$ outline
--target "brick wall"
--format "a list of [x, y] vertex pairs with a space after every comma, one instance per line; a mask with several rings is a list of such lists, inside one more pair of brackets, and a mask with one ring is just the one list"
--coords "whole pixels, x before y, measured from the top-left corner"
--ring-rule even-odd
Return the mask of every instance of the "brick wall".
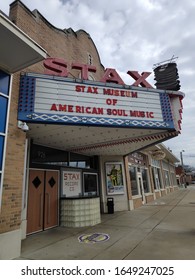
[[19, 79], [19, 75], [15, 75], [13, 79], [13, 89], [10, 106], [10, 112], [8, 128], [7, 146], [6, 153], [5, 165], [4, 176], [3, 188], [2, 201], [2, 205], [0, 215], [0, 233], [5, 232], [19, 228], [21, 220], [22, 191], [23, 172], [24, 164], [24, 157], [25, 133], [17, 128], [17, 113], [18, 95]]
[[[75, 62], [88, 63], [88, 52], [93, 57], [93, 65], [97, 67], [97, 72], [92, 75], [99, 81], [103, 74], [104, 69], [100, 61], [99, 55], [93, 42], [88, 33], [82, 30], [75, 32], [69, 29], [64, 31], [56, 28], [49, 23], [39, 12], [32, 13], [28, 8], [19, 1], [15, 1], [10, 7], [10, 19], [21, 29], [45, 49], [46, 49], [50, 57], [56, 57], [65, 59], [69, 63]], [[18, 73], [13, 76], [13, 82], [11, 102], [9, 122], [5, 167], [3, 192], [2, 201], [2, 208], [0, 214], [0, 233], [6, 232], [19, 228], [21, 221], [22, 199], [22, 191], [25, 145], [26, 134], [24, 132], [17, 128], [17, 111], [18, 105], [19, 83], [20, 73]], [[43, 63], [42, 62], [23, 70], [29, 72], [44, 73]], [[70, 70], [71, 74], [76, 77], [79, 77], [79, 70]]]
[[[18, 27], [20, 28], [33, 39], [42, 47], [47, 50], [49, 57], [55, 57], [62, 58], [69, 62], [69, 67], [72, 62], [80, 62], [86, 64], [88, 63], [88, 53], [92, 54], [93, 61], [93, 65], [95, 65], [97, 69], [97, 72], [93, 74], [93, 75], [97, 81], [102, 77], [104, 72], [104, 68], [101, 64], [100, 60], [99, 55], [93, 41], [88, 33], [82, 30], [75, 32], [71, 29], [67, 29], [63, 30], [56, 28], [52, 25], [37, 11], [32, 12], [25, 7], [20, 1], [15, 1], [11, 6], [10, 15], [10, 19], [17, 24]], [[42, 62], [31, 67], [30, 66], [30, 71], [41, 73], [44, 71]], [[71, 70], [70, 78], [72, 73], [75, 77], [79, 77], [79, 70]]]

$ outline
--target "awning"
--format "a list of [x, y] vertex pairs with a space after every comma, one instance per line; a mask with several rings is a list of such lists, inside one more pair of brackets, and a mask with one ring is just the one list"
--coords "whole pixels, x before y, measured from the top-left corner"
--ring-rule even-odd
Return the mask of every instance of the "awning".
[[42, 48], [34, 41], [22, 31], [14, 24], [4, 15], [0, 11], [0, 36], [1, 40], [0, 47], [0, 68], [6, 72], [11, 74], [21, 70], [46, 58], [46, 51]]

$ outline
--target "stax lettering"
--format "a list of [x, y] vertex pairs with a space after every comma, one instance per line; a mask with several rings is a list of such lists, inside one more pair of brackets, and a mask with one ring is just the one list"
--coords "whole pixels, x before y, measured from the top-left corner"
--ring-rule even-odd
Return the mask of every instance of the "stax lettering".
[[[55, 75], [63, 77], [68, 77], [68, 62], [62, 59], [58, 58], [46, 58], [43, 63], [45, 68], [45, 72], [43, 73], [50, 75]], [[141, 75], [136, 71], [130, 71], [130, 70], [126, 73], [131, 76], [135, 81], [132, 85], [133, 86], [140, 86], [148, 88], [153, 88], [153, 86], [149, 84], [146, 80], [146, 78], [152, 73], [150, 72], [142, 72]], [[107, 68], [104, 73], [103, 77], [101, 78], [100, 82], [107, 83], [114, 83], [122, 85], [126, 85], [125, 84], [115, 69], [111, 68]], [[96, 72], [96, 67], [91, 65], [84, 64], [78, 63], [72, 63], [71, 65], [71, 69], [76, 69], [81, 71], [81, 79], [86, 80], [88, 80], [88, 73], [91, 72]], [[97, 89], [93, 87], [88, 87], [89, 92], [92, 93], [97, 93]], [[82, 91], [85, 89], [81, 87], [77, 89], [79, 90], [77, 91]]]
[[94, 94], [98, 94], [98, 88], [97, 87], [85, 86], [77, 85], [75, 89], [76, 89], [77, 92], [85, 92]]
[[65, 173], [64, 176], [64, 180], [79, 180], [80, 178], [80, 174], [70, 173]]

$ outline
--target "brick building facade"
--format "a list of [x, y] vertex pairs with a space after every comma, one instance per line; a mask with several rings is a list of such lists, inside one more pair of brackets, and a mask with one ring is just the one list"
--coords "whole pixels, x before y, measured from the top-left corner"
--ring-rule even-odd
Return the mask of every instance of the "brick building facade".
[[0, 216], [0, 258], [9, 258], [20, 252], [21, 233], [20, 229], [21, 223], [21, 212], [24, 172], [24, 150], [26, 137], [22, 131], [17, 129], [17, 110], [18, 102], [19, 80], [19, 75], [12, 75], [24, 68], [42, 60], [46, 57], [46, 52], [28, 36], [12, 23], [8, 17], [2, 13], [0, 13], [1, 50], [0, 55], [0, 94], [1, 110], [0, 147]]
[[[32, 211], [28, 208], [32, 193], [28, 193], [31, 187], [37, 190], [41, 184], [40, 178], [45, 178], [51, 174], [49, 181], [52, 190], [57, 180], [59, 184], [59, 190], [57, 190], [57, 225], [68, 226], [77, 226], [92, 225], [100, 221], [100, 213], [107, 213], [107, 200], [111, 195], [115, 197], [115, 211], [131, 210], [173, 190], [177, 187], [176, 182], [171, 178], [167, 184], [169, 169], [169, 164], [173, 165], [176, 160], [167, 150], [164, 165], [165, 174], [161, 179], [157, 172], [160, 163], [153, 162], [153, 166], [156, 173], [152, 174], [152, 151], [146, 149], [142, 167], [130, 162], [127, 155], [134, 152], [176, 136], [179, 134], [179, 125], [181, 114], [181, 104], [182, 94], [151, 90], [151, 93], [147, 88], [147, 94], [159, 94], [159, 110], [163, 110], [162, 101], [170, 111], [167, 119], [164, 110], [163, 120], [152, 122], [147, 127], [147, 120], [134, 120], [134, 127], [125, 128], [125, 124], [121, 125], [122, 120], [115, 116], [109, 119], [107, 125], [99, 124], [105, 120], [104, 116], [91, 118], [95, 122], [97, 118], [100, 123], [91, 125], [83, 116], [83, 124], [74, 124], [54, 123], [53, 119], [49, 121], [42, 120], [34, 121], [32, 118], [26, 121], [30, 129], [25, 132], [18, 128], [18, 120], [22, 121], [19, 106], [21, 101], [25, 113], [25, 106], [29, 106], [29, 100], [22, 100], [23, 86], [26, 87], [24, 94], [30, 98], [31, 90], [29, 86], [29, 81], [42, 83], [44, 90], [52, 90], [46, 83], [59, 86], [65, 82], [83, 87], [88, 83], [88, 91], [93, 86], [99, 90], [106, 86], [110, 91], [108, 80], [113, 78], [108, 75], [106, 82], [100, 83], [105, 73], [105, 69], [101, 62], [96, 46], [88, 33], [83, 30], [75, 32], [71, 28], [62, 30], [51, 25], [37, 10], [31, 11], [20, 1], [14, 1], [10, 6], [10, 20], [40, 46], [47, 51], [48, 59], [55, 58], [53, 66], [45, 68], [43, 62], [36, 63], [13, 75], [7, 139], [7, 146], [5, 159], [3, 189], [1, 200], [2, 202], [0, 216], [0, 245], [4, 240], [8, 241], [12, 232], [15, 248], [9, 258], [18, 256], [21, 246], [21, 241], [28, 234], [50, 228], [44, 225], [39, 229], [34, 228], [28, 231], [28, 221], [34, 218], [27, 213]], [[80, 192], [74, 201], [74, 196], [67, 199], [67, 194], [64, 188], [62, 176], [69, 179], [69, 185], [71, 178], [81, 178], [79, 182]], [[132, 192], [132, 184], [129, 171], [132, 165], [137, 171], [135, 197]], [[124, 95], [125, 89], [129, 96], [132, 87], [128, 87], [128, 92], [122, 85], [114, 84], [112, 91], [117, 95], [120, 90]], [[140, 170], [148, 174], [147, 181], [149, 185], [146, 196], [144, 193], [144, 175]], [[87, 81], [83, 81], [82, 76], [84, 72], [83, 64], [90, 69]], [[49, 194], [45, 192], [43, 204], [48, 206]], [[80, 215], [77, 221], [75, 217], [70, 219], [77, 210]], [[99, 101], [90, 97], [85, 98], [95, 104]], [[162, 184], [159, 188], [153, 180], [161, 180]], [[141, 96], [144, 90], [139, 88], [134, 88]], [[67, 72], [67, 77], [61, 76], [63, 70]], [[94, 188], [90, 187], [89, 180], [93, 181]], [[31, 94], [36, 94], [37, 88], [33, 89]], [[109, 124], [114, 121], [118, 121], [117, 125]], [[41, 216], [47, 211], [43, 208]], [[83, 97], [77, 97], [79, 103]], [[88, 213], [82, 210], [87, 207]], [[44, 193], [47, 186], [43, 185]], [[34, 198], [35, 205], [38, 198]], [[0, 258], [5, 258], [6, 254], [1, 256]], [[119, 110], [121, 112], [125, 115], [125, 111]], [[84, 106], [78, 108], [84, 110]], [[42, 198], [42, 192], [38, 199]], [[69, 218], [67, 212], [71, 212]], [[116, 174], [112, 175], [113, 169]], [[79, 117], [74, 116], [74, 120]], [[58, 74], [54, 73], [54, 69]]]
[[[103, 74], [104, 69], [101, 64], [100, 59], [95, 46], [89, 34], [82, 30], [75, 32], [71, 29], [65, 30], [59, 30], [51, 25], [38, 11], [31, 12], [27, 7], [19, 1], [14, 1], [10, 7], [10, 20], [14, 23], [45, 49], [47, 49], [48, 55], [52, 57], [64, 57], [65, 52], [66, 57], [70, 59], [69, 64], [73, 61], [78, 61], [88, 64], [89, 56], [90, 54], [94, 64], [99, 66], [97, 73], [93, 74], [96, 80], [99, 80]], [[21, 210], [24, 172], [25, 148], [26, 135], [23, 131], [18, 129], [17, 124], [18, 103], [19, 91], [20, 73], [14, 74], [12, 88], [12, 99], [11, 99], [8, 136], [4, 180], [4, 186], [2, 211], [0, 216], [1, 222], [0, 233], [21, 228], [20, 227], [21, 221]], [[44, 73], [43, 63], [41, 62], [23, 70], [38, 73]], [[79, 77], [79, 71], [73, 69], [69, 75], [75, 77]], [[10, 172], [15, 175], [12, 177], [10, 176]]]

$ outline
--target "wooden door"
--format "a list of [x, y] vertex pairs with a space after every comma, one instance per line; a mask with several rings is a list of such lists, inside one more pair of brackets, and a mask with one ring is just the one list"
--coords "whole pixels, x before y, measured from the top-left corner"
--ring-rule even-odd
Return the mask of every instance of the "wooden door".
[[58, 171], [30, 170], [29, 173], [29, 182], [28, 197], [27, 220], [27, 234], [30, 234], [44, 230], [58, 225]]
[[44, 230], [43, 229], [43, 216], [44, 196], [44, 171], [40, 170], [30, 170], [29, 177], [28, 198], [27, 219], [27, 234], [36, 232]]
[[44, 213], [44, 229], [47, 229], [58, 225], [58, 172], [56, 171], [46, 171], [45, 184], [45, 194]]

